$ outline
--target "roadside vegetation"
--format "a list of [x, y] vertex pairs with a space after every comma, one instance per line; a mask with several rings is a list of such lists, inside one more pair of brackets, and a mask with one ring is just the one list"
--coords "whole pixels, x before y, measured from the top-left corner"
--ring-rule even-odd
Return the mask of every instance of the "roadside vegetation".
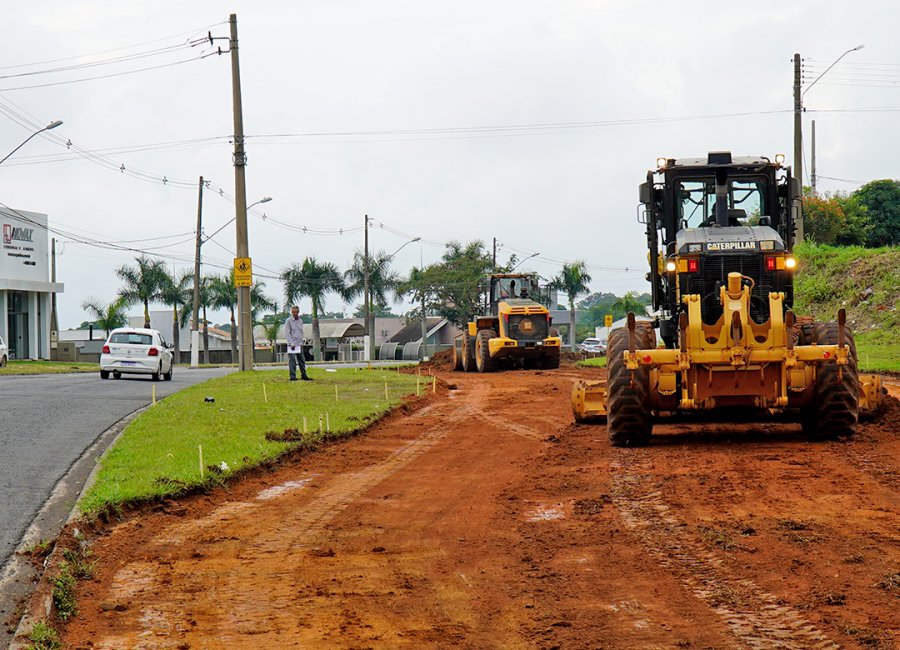
[[420, 382], [423, 391], [431, 389], [431, 378], [385, 370], [343, 369], [333, 371], [310, 369], [314, 382], [289, 382], [285, 370], [236, 373], [188, 388], [151, 407], [127, 427], [118, 441], [101, 460], [99, 472], [79, 506], [83, 513], [94, 514], [126, 503], [151, 500], [221, 483], [224, 478], [238, 471], [270, 461], [292, 449], [313, 444], [327, 437], [339, 437], [362, 428], [415, 392]]
[[795, 310], [800, 315], [811, 315], [817, 320], [834, 320], [839, 309], [843, 307], [847, 310], [847, 323], [855, 335], [860, 366], [865, 370], [900, 372], [900, 341], [897, 336], [900, 326], [900, 272], [900, 247], [867, 248], [860, 246], [833, 246], [806, 242], [795, 249], [799, 262], [799, 268], [795, 283]]
[[607, 363], [607, 356], [598, 356], [577, 361], [575, 365], [578, 367], [601, 368], [606, 367]]
[[99, 369], [96, 363], [51, 362], [47, 361], [17, 360], [10, 360], [8, 364], [4, 367], [0, 368], [0, 375], [21, 375], [95, 372]]

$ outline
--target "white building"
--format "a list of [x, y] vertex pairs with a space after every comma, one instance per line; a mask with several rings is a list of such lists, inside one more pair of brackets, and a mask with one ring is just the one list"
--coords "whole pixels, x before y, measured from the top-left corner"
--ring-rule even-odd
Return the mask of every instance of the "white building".
[[51, 293], [64, 291], [64, 284], [50, 282], [48, 219], [46, 215], [20, 210], [0, 208], [0, 224], [2, 228], [2, 249], [0, 253], [0, 312], [7, 316], [0, 319], [0, 335], [8, 344], [11, 358], [26, 359], [50, 359], [51, 335], [50, 329], [51, 309]]

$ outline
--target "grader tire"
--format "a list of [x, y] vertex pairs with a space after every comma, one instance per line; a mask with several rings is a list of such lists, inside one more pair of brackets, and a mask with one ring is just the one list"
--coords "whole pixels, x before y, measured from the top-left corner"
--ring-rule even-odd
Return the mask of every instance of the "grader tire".
[[476, 363], [478, 372], [483, 373], [493, 372], [497, 370], [498, 364], [497, 360], [490, 356], [489, 343], [490, 339], [497, 337], [497, 333], [492, 330], [483, 329], [478, 332], [475, 342], [475, 351]]
[[[643, 366], [633, 371], [627, 369], [622, 353], [628, 349], [629, 335], [627, 328], [617, 328], [611, 332], [608, 344], [608, 405], [607, 426], [610, 442], [614, 447], [642, 446], [648, 443], [652, 433], [652, 413], [649, 392], [649, 369]], [[636, 349], [647, 349], [655, 347], [655, 334], [649, 324], [637, 323], [635, 335]]]
[[470, 336], [466, 331], [463, 335], [462, 349], [463, 348], [462, 366], [464, 372], [476, 372], [475, 347], [475, 338]]
[[452, 369], [455, 371], [463, 371], [463, 360], [464, 354], [462, 345], [458, 346], [454, 340], [452, 351]]
[[[843, 367], [831, 362], [819, 364], [814, 385], [812, 402], [803, 408], [802, 421], [805, 433], [813, 440], [831, 440], [851, 437], [855, 434], [859, 416], [859, 380], [854, 336], [845, 329], [846, 344], [849, 348], [849, 363]], [[815, 323], [815, 332], [816, 340], [819, 345], [834, 345], [838, 343], [838, 326], [836, 322]]]

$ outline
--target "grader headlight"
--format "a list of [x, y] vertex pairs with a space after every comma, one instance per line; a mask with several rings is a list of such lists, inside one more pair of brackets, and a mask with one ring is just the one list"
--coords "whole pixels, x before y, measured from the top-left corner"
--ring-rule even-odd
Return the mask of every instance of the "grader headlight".
[[674, 273], [677, 269], [677, 265], [675, 261], [671, 260], [669, 260], [666, 264], [666, 271], [669, 273]]
[[795, 257], [785, 257], [785, 268], [788, 270], [795, 270], [797, 263]]

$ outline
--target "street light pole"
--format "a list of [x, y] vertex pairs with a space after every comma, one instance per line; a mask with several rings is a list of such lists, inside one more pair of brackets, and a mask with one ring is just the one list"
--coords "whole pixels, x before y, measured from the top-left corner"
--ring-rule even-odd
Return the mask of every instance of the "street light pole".
[[31, 139], [41, 133], [56, 128], [64, 123], [60, 120], [55, 120], [46, 126], [34, 132], [20, 144], [5, 156], [4, 158], [0, 159], [0, 165], [4, 162], [31, 140]]
[[541, 254], [537, 252], [535, 253], [530, 255], [524, 258], [513, 267], [509, 272], [511, 273], [522, 264], [529, 259], [533, 258]]
[[[793, 87], [794, 103], [794, 177], [799, 179], [802, 187], [803, 180], [802, 171], [802, 126], [803, 98], [807, 92], [841, 60], [849, 53], [863, 49], [865, 45], [861, 44], [844, 52], [820, 74], [801, 92], [801, 60], [799, 52], [794, 54], [794, 83]], [[804, 237], [802, 209], [796, 224], [796, 240], [802, 242]]]
[[[371, 295], [371, 275], [376, 269], [371, 267], [368, 250], [368, 218], [366, 214], [366, 227], [365, 238], [363, 279], [365, 299], [364, 297], [366, 330], [369, 353], [367, 360], [375, 360], [375, 317]], [[401, 245], [399, 248], [389, 255], [378, 261], [381, 263], [390, 260], [406, 246], [409, 244], [420, 241], [422, 237], [416, 237]]]

